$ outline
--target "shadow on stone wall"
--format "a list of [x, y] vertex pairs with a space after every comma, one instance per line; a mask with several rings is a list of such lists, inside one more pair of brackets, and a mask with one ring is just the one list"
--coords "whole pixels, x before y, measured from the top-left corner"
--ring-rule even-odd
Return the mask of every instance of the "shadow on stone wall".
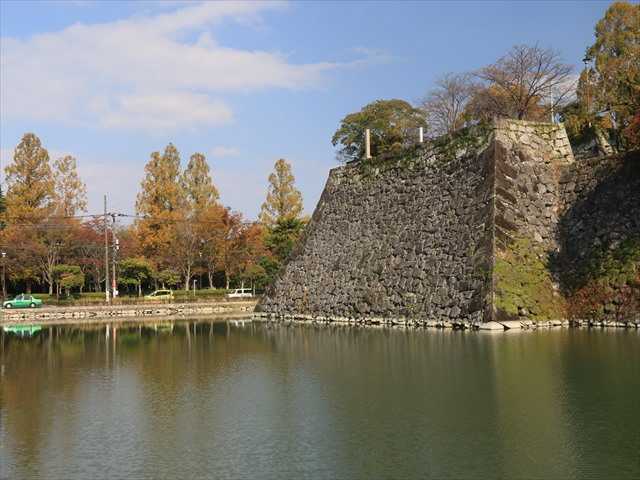
[[640, 151], [622, 156], [603, 157], [578, 160], [565, 177], [562, 186], [567, 206], [559, 219], [558, 233], [561, 249], [555, 262], [561, 286], [569, 302], [570, 314], [575, 317], [610, 317], [625, 319], [640, 314]]

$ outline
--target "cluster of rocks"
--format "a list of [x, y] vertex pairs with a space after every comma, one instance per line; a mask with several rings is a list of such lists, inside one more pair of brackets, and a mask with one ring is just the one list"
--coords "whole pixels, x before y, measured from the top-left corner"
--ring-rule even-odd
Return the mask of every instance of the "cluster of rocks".
[[587, 327], [595, 328], [599, 327], [604, 328], [635, 328], [640, 329], [640, 317], [638, 317], [634, 320], [623, 321], [613, 320], [607, 320], [585, 319], [574, 319], [570, 322], [573, 327], [584, 328], [589, 328]]
[[571, 323], [567, 320], [562, 320], [534, 322], [530, 320], [493, 322], [473, 322], [442, 320], [425, 320], [401, 318], [390, 318], [372, 317], [360, 318], [332, 317], [305, 315], [276, 315], [263, 312], [256, 312], [252, 317], [257, 321], [303, 323], [323, 325], [379, 326], [424, 329], [480, 330], [485, 331], [528, 330], [532, 331], [538, 329], [560, 327], [569, 327]]
[[362, 318], [330, 317], [306, 315], [276, 315], [263, 312], [257, 312], [253, 314], [253, 320], [280, 323], [305, 323], [317, 325], [343, 325], [367, 327], [375, 326], [396, 328], [437, 329], [466, 330], [495, 331], [518, 330], [534, 331], [541, 329], [564, 328], [633, 328], [640, 329], [640, 317], [633, 321], [602, 321], [592, 320], [554, 320], [534, 322], [530, 320], [491, 322], [471, 322], [443, 320], [438, 321], [432, 320], [420, 320], [400, 318], [378, 318], [374, 317]]

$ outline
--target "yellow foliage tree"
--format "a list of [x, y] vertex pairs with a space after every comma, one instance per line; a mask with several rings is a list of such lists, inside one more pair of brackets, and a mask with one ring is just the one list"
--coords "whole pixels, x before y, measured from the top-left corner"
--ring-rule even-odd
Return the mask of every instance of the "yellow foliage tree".
[[302, 212], [303, 208], [303, 204], [301, 192], [295, 188], [295, 178], [292, 172], [291, 166], [285, 159], [278, 159], [274, 166], [274, 172], [269, 175], [268, 180], [270, 184], [266, 200], [262, 205], [259, 217], [259, 221], [267, 227], [272, 227], [280, 220], [298, 218]]
[[136, 214], [142, 217], [136, 223], [138, 240], [142, 254], [155, 262], [157, 267], [161, 267], [168, 262], [172, 244], [175, 239], [175, 223], [181, 219], [186, 201], [183, 188], [180, 183], [180, 158], [178, 150], [170, 143], [161, 155], [159, 152], [153, 152], [149, 161], [145, 167], [145, 176], [141, 183], [141, 188], [136, 201]]

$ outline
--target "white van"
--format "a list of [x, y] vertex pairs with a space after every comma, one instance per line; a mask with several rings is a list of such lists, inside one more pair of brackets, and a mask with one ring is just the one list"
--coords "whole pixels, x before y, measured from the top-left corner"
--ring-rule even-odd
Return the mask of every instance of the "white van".
[[227, 294], [228, 299], [229, 298], [249, 298], [253, 297], [252, 290], [253, 289], [247, 288], [239, 288], [241, 289], [236, 289], [232, 292]]

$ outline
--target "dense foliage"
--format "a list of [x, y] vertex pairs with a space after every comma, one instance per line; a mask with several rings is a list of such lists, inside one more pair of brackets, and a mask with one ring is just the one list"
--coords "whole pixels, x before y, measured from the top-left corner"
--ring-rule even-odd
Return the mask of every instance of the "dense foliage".
[[110, 271], [115, 262], [118, 291], [139, 295], [148, 290], [159, 288], [212, 288], [246, 284], [263, 289], [289, 254], [304, 225], [300, 217], [303, 208], [300, 192], [295, 188], [291, 165], [282, 159], [276, 162], [274, 173], [269, 176], [270, 187], [262, 218], [264, 223], [246, 222], [242, 215], [220, 204], [218, 191], [213, 182], [205, 155], [194, 153], [183, 170], [179, 150], [170, 143], [162, 153], [153, 151], [146, 166], [137, 199], [134, 223], [117, 226], [117, 214], [86, 216], [86, 187], [78, 175], [76, 160], [68, 155], [52, 162], [37, 135], [26, 133], [15, 151], [13, 161], [5, 169], [8, 189], [6, 198], [0, 194], [0, 222], [6, 226], [0, 233], [8, 292], [45, 291], [58, 297], [84, 291], [105, 291], [105, 229], [106, 227]]
[[343, 118], [338, 129], [332, 139], [332, 145], [339, 146], [338, 153], [338, 159], [344, 162], [363, 158], [365, 153], [364, 138], [366, 128], [371, 130], [371, 154], [375, 156], [400, 150], [411, 137], [415, 143], [418, 128], [422, 127], [426, 129], [427, 125], [423, 112], [402, 100], [394, 99], [392, 100], [378, 100], [363, 107], [361, 111], [349, 114]]

